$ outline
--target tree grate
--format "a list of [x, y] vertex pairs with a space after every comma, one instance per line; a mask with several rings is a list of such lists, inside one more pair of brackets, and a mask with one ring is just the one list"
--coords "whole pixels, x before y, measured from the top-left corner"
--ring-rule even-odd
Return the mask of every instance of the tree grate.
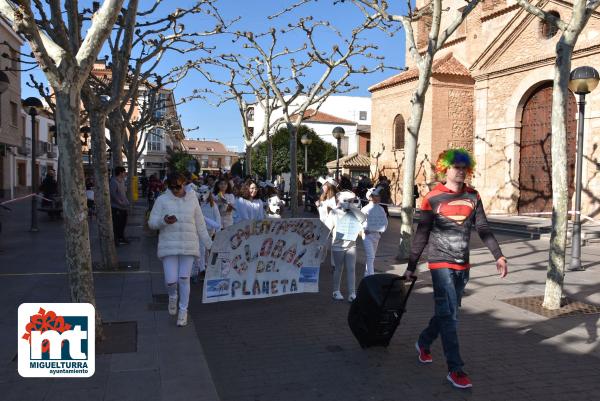
[[556, 310], [549, 310], [542, 307], [544, 296], [530, 296], [528, 297], [520, 297], [502, 300], [503, 302], [537, 314], [549, 318], [555, 318], [578, 315], [600, 314], [600, 306], [586, 303], [576, 300], [567, 298], [563, 298], [560, 309]]

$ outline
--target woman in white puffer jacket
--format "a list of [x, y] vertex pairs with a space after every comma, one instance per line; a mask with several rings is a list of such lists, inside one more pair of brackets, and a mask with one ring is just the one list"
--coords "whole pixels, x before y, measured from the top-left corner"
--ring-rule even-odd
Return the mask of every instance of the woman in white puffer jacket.
[[199, 245], [201, 240], [207, 249], [211, 248], [212, 242], [207, 231], [203, 215], [195, 193], [185, 191], [184, 187], [185, 179], [180, 173], [170, 174], [167, 180], [168, 190], [156, 200], [151, 212], [148, 223], [150, 229], [159, 230], [158, 250], [157, 255], [162, 260], [165, 276], [165, 281], [169, 297], [169, 313], [173, 315], [177, 314], [177, 297], [179, 288], [179, 312], [177, 322], [177, 326], [185, 326], [187, 322], [187, 313], [190, 291], [190, 277], [194, 260], [200, 256]]

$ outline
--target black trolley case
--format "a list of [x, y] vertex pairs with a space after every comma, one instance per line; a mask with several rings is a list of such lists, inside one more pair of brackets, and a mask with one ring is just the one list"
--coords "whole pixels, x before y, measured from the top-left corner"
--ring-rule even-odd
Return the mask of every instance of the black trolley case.
[[415, 283], [415, 279], [409, 280], [412, 282], [407, 286], [405, 277], [392, 274], [376, 274], [364, 278], [359, 285], [356, 298], [351, 304], [348, 316], [348, 322], [351, 330], [362, 348], [374, 346], [382, 346], [387, 347], [398, 325], [405, 310], [406, 303]]

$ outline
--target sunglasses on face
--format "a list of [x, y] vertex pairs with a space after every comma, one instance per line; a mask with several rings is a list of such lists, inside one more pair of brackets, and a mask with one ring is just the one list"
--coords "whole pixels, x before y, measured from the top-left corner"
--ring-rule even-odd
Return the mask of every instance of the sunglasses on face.
[[168, 188], [171, 190], [179, 190], [183, 187], [182, 186], [181, 184], [177, 185], [170, 185]]

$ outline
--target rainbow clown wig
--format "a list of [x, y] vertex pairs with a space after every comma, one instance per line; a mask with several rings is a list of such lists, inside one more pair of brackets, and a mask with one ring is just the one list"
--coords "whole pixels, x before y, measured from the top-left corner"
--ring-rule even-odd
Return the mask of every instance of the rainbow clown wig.
[[445, 177], [448, 168], [456, 164], [465, 164], [467, 168], [466, 172], [468, 176], [472, 175], [475, 166], [475, 162], [472, 155], [466, 149], [462, 148], [457, 148], [453, 149], [448, 149], [440, 153], [437, 160], [435, 170], [436, 174], [441, 177]]

